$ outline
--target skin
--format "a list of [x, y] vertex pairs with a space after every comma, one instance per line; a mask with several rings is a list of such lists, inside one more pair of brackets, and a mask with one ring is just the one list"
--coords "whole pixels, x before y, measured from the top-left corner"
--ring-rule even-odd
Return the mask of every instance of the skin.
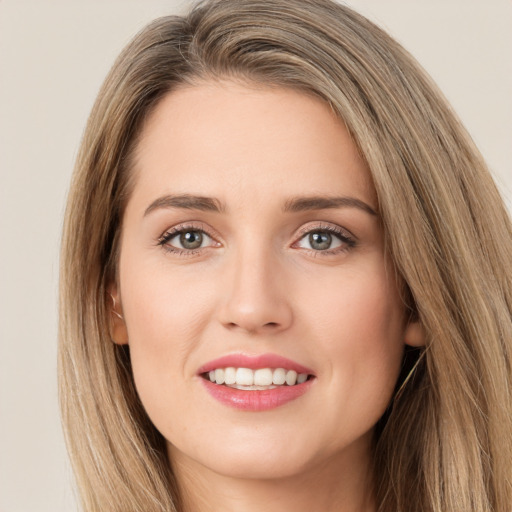
[[[391, 262], [386, 258], [376, 196], [369, 172], [345, 128], [322, 101], [299, 92], [230, 82], [211, 82], [179, 89], [166, 96], [147, 120], [135, 155], [135, 185], [123, 219], [118, 283], [110, 288], [120, 317], [113, 315], [114, 341], [129, 344], [136, 386], [148, 415], [168, 442], [168, 453], [182, 493], [185, 510], [204, 511], [308, 510], [375, 511], [371, 488], [371, 444], [373, 428], [389, 403], [398, 376], [405, 344], [419, 345], [424, 341], [418, 324], [407, 323]], [[197, 371], [206, 362], [231, 353], [254, 355], [271, 352], [291, 359], [313, 370], [316, 378], [307, 394], [278, 408], [262, 412], [239, 411], [216, 401], [206, 392]], [[356, 198], [376, 213], [352, 204], [301, 211], [282, 211], [289, 200], [313, 196]], [[214, 198], [223, 205], [220, 212], [166, 206], [154, 201], [172, 193]], [[205, 232], [201, 248], [180, 250], [179, 235], [160, 244], [169, 230], [184, 228], [192, 233]], [[332, 248], [323, 251], [311, 244], [308, 233], [336, 229], [344, 238], [332, 235]]]

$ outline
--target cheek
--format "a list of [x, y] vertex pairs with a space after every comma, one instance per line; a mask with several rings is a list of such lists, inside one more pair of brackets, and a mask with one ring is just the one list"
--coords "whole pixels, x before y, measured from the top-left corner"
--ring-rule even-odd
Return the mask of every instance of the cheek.
[[126, 257], [122, 262], [120, 273], [122, 304], [127, 325], [131, 359], [136, 388], [146, 409], [156, 424], [165, 429], [169, 425], [162, 425], [163, 419], [173, 418], [172, 412], [187, 405], [180, 402], [186, 383], [195, 375], [196, 367], [191, 356], [197, 349], [200, 337], [210, 316], [211, 304], [211, 287], [198, 287], [196, 282], [184, 272], [171, 274], [165, 265], [149, 261], [138, 261], [134, 258]]
[[372, 402], [380, 412], [386, 407], [394, 388], [402, 360], [404, 347], [404, 332], [403, 307], [393, 278], [388, 278], [384, 270], [379, 271], [346, 273], [340, 280], [330, 280], [323, 288], [323, 293], [309, 294], [303, 315], [309, 314], [319, 351], [329, 358], [328, 372], [334, 388], [348, 390], [346, 397], [355, 405]]
[[160, 346], [160, 350], [181, 351], [183, 347], [190, 347], [190, 342], [202, 331], [212, 305], [211, 294], [212, 286], [200, 286], [197, 277], [186, 271], [170, 272], [166, 262], [154, 262], [150, 260], [139, 262], [126, 257], [125, 275], [121, 274], [123, 309], [127, 322], [130, 340], [130, 344], [142, 344], [149, 350]]
[[298, 302], [299, 308], [301, 303], [305, 305], [300, 315], [316, 318], [315, 324], [317, 328], [333, 334], [328, 338], [349, 341], [351, 345], [358, 346], [362, 349], [377, 348], [383, 344], [396, 344], [396, 337], [402, 335], [404, 330], [403, 315], [403, 306], [392, 276], [388, 277], [383, 269], [348, 271], [338, 276], [332, 275], [312, 287], [310, 283], [302, 285], [302, 297]]

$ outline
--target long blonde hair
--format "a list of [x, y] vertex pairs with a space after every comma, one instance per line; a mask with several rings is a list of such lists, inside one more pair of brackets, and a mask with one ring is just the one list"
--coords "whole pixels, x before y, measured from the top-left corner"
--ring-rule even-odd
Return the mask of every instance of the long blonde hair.
[[167, 92], [184, 83], [192, 84], [199, 79], [233, 78], [302, 90], [322, 98], [344, 122], [371, 169], [389, 252], [407, 289], [407, 305], [426, 330], [427, 344], [402, 380], [375, 437], [375, 490], [380, 512], [509, 512], [512, 504], [512, 231], [508, 214], [479, 153], [441, 94], [411, 56], [381, 29], [348, 8], [327, 0], [214, 0], [199, 4], [185, 17], [170, 16], [156, 20], [139, 33], [118, 58], [101, 89], [86, 128], [68, 201], [62, 247], [60, 348], [59, 353], [60, 394], [67, 441], [85, 512], [180, 511], [179, 498], [161, 437], [144, 413], [133, 383], [128, 349], [110, 342], [108, 285], [115, 279], [120, 224], [131, 187], [130, 158], [144, 120]]

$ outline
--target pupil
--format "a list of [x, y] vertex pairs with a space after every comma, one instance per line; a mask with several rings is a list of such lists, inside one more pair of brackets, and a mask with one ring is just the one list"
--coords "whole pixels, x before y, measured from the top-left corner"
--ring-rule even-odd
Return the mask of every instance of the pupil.
[[320, 250], [324, 250], [329, 249], [332, 241], [332, 234], [325, 232], [317, 232], [309, 234], [309, 238], [310, 245], [313, 249]]
[[194, 249], [198, 248], [202, 245], [203, 237], [202, 233], [195, 231], [190, 232], [185, 232], [180, 235], [180, 242], [182, 246], [186, 249]]

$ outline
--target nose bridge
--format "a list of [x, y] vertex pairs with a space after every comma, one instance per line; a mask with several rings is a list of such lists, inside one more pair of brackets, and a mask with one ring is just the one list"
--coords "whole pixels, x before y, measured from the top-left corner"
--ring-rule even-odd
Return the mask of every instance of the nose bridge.
[[283, 289], [283, 274], [280, 259], [273, 249], [271, 244], [258, 242], [254, 237], [247, 237], [245, 241], [239, 244], [236, 250], [234, 249], [227, 263], [226, 281], [226, 293], [221, 312], [221, 322], [228, 328], [239, 328], [248, 332], [253, 332], [261, 330], [282, 330], [290, 324], [292, 317], [291, 309]]

